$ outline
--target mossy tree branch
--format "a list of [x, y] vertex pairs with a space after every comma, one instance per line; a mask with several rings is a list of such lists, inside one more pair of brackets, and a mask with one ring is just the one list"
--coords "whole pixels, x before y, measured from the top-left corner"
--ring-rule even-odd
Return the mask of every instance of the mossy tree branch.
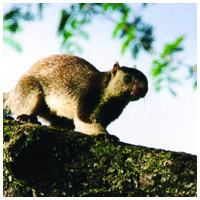
[[164, 197], [171, 196], [197, 196], [197, 157], [186, 153], [166, 151], [127, 144], [121, 142], [113, 143], [109, 143], [103, 140], [98, 142], [94, 137], [71, 131], [38, 125], [28, 124], [22, 124], [6, 117], [4, 120], [4, 196], [71, 196], [94, 196], [133, 197], [160, 196]]

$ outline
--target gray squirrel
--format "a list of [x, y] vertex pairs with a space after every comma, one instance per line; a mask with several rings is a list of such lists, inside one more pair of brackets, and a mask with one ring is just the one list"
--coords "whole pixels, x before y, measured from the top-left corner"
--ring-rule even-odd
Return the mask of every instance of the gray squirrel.
[[37, 116], [39, 116], [50, 122], [51, 126], [58, 126], [70, 129], [76, 128], [81, 132], [90, 135], [107, 134], [106, 127], [120, 115], [127, 104], [131, 101], [135, 101], [146, 96], [148, 89], [148, 82], [146, 76], [136, 68], [120, 67], [117, 61], [109, 72], [101, 72], [88, 62], [85, 60], [79, 57], [67, 55], [53, 55], [37, 62], [23, 75], [14, 89], [3, 95], [4, 108], [16, 115], [18, 120], [27, 122], [38, 123]]

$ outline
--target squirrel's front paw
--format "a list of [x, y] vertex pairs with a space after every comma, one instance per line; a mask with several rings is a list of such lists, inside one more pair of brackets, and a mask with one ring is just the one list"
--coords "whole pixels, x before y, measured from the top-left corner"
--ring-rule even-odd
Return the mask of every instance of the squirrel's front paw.
[[25, 123], [32, 123], [41, 125], [42, 124], [38, 121], [37, 116], [33, 115], [29, 115], [24, 114], [17, 116], [17, 121], [19, 121]]
[[113, 135], [108, 135], [109, 142], [114, 143], [116, 143], [120, 141], [120, 140], [117, 136]]

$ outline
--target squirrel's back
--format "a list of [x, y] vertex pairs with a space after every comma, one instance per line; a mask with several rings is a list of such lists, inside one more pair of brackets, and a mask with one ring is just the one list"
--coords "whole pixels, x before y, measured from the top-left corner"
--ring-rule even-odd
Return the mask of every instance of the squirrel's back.
[[70, 92], [80, 92], [81, 89], [86, 87], [86, 86], [91, 78], [91, 77], [100, 75], [100, 71], [99, 71], [91, 64], [87, 61], [81, 58], [76, 56], [66, 55], [54, 55], [49, 57], [42, 59], [37, 62], [29, 69], [25, 75], [26, 76], [33, 76], [40, 80], [41, 83], [45, 89], [46, 93], [48, 91], [57, 89], [58, 93], [60, 91], [61, 93], [67, 91], [61, 91], [62, 89], [66, 90], [66, 88], [70, 88]]

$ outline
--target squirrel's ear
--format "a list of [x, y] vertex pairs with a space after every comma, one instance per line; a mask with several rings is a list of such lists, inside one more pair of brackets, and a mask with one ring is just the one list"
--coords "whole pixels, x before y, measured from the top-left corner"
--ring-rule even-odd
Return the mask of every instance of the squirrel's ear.
[[115, 75], [117, 71], [118, 71], [120, 67], [118, 62], [115, 62], [115, 63], [112, 70], [112, 74]]
[[137, 69], [137, 66], [135, 65], [132, 67], [135, 69]]

